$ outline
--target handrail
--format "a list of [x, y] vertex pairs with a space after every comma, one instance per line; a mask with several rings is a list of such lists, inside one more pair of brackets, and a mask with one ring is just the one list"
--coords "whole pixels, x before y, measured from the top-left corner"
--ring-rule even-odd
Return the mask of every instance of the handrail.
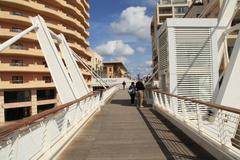
[[54, 114], [64, 109], [69, 107], [74, 104], [84, 100], [90, 97], [94, 96], [99, 92], [91, 92], [86, 95], [81, 97], [81, 98], [75, 100], [67, 103], [65, 104], [60, 105], [56, 107], [42, 112], [38, 114], [34, 115], [30, 117], [25, 118], [21, 120], [17, 121], [12, 124], [5, 126], [1, 127], [0, 134], [0, 141], [3, 141], [4, 138], [9, 135], [13, 132], [20, 128], [22, 128], [31, 124], [32, 124], [38, 120], [45, 118], [47, 118], [47, 116]]
[[155, 92], [163, 94], [170, 96], [175, 97], [179, 99], [186, 100], [184, 101], [189, 101], [200, 104], [205, 105], [209, 107], [210, 107], [223, 110], [231, 112], [238, 114], [240, 114], [240, 109], [239, 109], [232, 107], [222, 105], [210, 103], [211, 102], [207, 102], [200, 100], [198, 100], [194, 99], [181, 96], [178, 96], [173, 94], [160, 91], [158, 90], [160, 89], [154, 88], [153, 89], [149, 89], [149, 90], [153, 90]]
[[203, 101], [192, 98], [184, 97], [161, 91], [160, 88], [146, 88], [146, 100], [148, 104], [152, 104], [154, 109], [159, 112], [169, 120], [176, 126], [177, 126], [186, 134], [193, 139], [204, 148], [211, 148], [210, 153], [217, 159], [239, 159], [240, 155], [240, 109], [235, 108]]

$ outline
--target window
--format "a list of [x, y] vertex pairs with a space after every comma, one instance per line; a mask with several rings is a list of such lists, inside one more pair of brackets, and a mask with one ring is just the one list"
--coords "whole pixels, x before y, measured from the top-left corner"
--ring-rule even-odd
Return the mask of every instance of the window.
[[23, 83], [23, 76], [12, 76], [12, 83], [16, 84]]
[[31, 107], [23, 107], [19, 108], [15, 108], [5, 109], [5, 120], [8, 121], [18, 120], [23, 118], [28, 117], [31, 115]]
[[37, 90], [37, 100], [42, 100], [51, 99], [55, 99], [56, 97], [56, 91], [53, 89], [49, 89], [51, 90]]
[[46, 105], [41, 105], [37, 106], [37, 112], [39, 113], [44, 111], [50, 109], [54, 108], [55, 104], [48, 104]]
[[26, 50], [26, 48], [21, 44], [14, 44], [9, 47], [12, 49], [17, 49]]
[[9, 30], [12, 32], [22, 32], [23, 30], [24, 29], [13, 27]]
[[175, 13], [178, 14], [184, 14], [188, 11], [188, 7], [175, 7]]
[[48, 66], [45, 60], [44, 59], [42, 63], [47, 69]]
[[20, 16], [27, 16], [21, 12], [17, 11], [14, 11], [10, 13], [13, 15]]
[[109, 72], [112, 72], [112, 68], [109, 68]]
[[51, 83], [52, 81], [51, 77], [49, 76], [43, 76], [42, 78], [45, 82], [46, 83]]
[[159, 8], [159, 14], [172, 14], [172, 7], [166, 7], [164, 8]]
[[24, 66], [23, 60], [19, 59], [12, 59], [11, 63], [9, 64], [12, 66]]
[[26, 90], [24, 91], [5, 91], [4, 94], [4, 103], [9, 103], [20, 102], [31, 101], [31, 94], [30, 90]]

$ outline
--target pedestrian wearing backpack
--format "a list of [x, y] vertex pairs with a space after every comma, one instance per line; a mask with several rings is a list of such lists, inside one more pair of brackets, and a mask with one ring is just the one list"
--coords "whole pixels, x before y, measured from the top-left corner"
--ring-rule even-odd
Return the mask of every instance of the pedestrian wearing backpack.
[[144, 93], [144, 89], [145, 89], [144, 85], [140, 79], [136, 84], [137, 96], [137, 106], [138, 108], [143, 107]]
[[131, 98], [131, 104], [134, 104], [135, 100], [136, 91], [136, 87], [133, 81], [129, 87], [128, 92]]

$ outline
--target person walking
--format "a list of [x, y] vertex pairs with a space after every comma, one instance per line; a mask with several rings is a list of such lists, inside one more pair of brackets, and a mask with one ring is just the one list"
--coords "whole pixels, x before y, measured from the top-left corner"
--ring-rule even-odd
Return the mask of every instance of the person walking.
[[137, 94], [137, 107], [143, 107], [144, 89], [145, 89], [144, 85], [140, 79], [136, 84]]
[[128, 92], [131, 98], [131, 104], [134, 104], [135, 100], [136, 88], [135, 84], [134, 83], [133, 81], [129, 87]]
[[123, 90], [125, 90], [126, 82], [124, 80], [122, 83], [123, 86]]

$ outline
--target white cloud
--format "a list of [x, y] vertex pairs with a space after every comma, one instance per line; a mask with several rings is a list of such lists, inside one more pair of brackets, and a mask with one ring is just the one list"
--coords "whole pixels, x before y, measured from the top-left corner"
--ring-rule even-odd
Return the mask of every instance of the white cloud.
[[155, 6], [157, 4], [157, 0], [143, 0], [142, 4], [149, 6]]
[[122, 11], [119, 21], [111, 23], [111, 27], [113, 31], [114, 32], [118, 34], [129, 35], [135, 36], [140, 39], [146, 40], [150, 40], [150, 29], [151, 17], [147, 16], [146, 13], [146, 7], [130, 7]]
[[118, 56], [120, 57], [115, 57], [111, 59], [114, 61], [120, 61], [124, 63], [125, 64], [129, 62], [127, 58], [123, 56]]
[[152, 64], [152, 60], [148, 60], [144, 62], [146, 65], [151, 66]]
[[97, 52], [101, 55], [131, 55], [135, 53], [133, 52], [135, 52], [133, 48], [131, 48], [131, 46], [125, 43], [121, 40], [116, 40], [114, 41], [108, 41], [107, 43], [100, 45], [95, 48], [96, 52]]
[[131, 62], [127, 64], [127, 66], [129, 70], [129, 71], [131, 74], [131, 76], [136, 77], [137, 77], [137, 74], [140, 74], [141, 77], [145, 75], [150, 74], [152, 71], [151, 64], [151, 60], [147, 60], [143, 62], [143, 63]]
[[150, 7], [152, 7], [156, 6], [158, 0], [136, 0], [138, 1], [134, 0], [128, 0], [129, 4], [132, 5], [140, 5], [138, 4]]
[[145, 48], [141, 47], [139, 47], [136, 49], [137, 53], [138, 53], [142, 55], [145, 53]]

